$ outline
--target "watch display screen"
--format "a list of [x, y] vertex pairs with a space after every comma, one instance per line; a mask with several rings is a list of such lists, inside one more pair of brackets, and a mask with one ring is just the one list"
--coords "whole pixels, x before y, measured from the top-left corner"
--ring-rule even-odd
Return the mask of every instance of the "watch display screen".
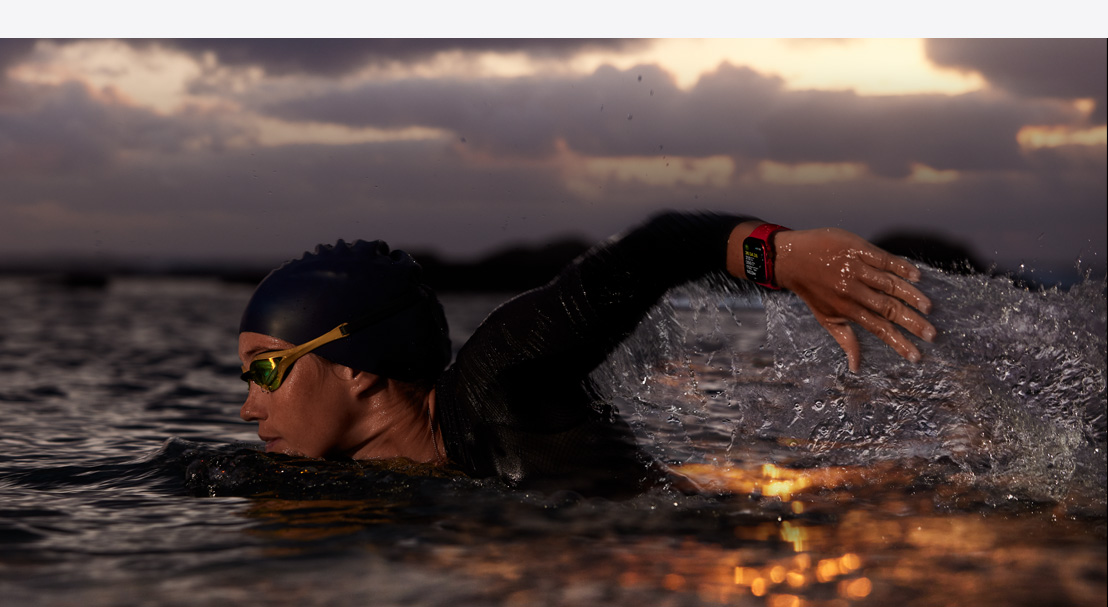
[[766, 263], [768, 256], [765, 241], [754, 238], [748, 238], [743, 241], [744, 268], [747, 278], [757, 283], [767, 283]]

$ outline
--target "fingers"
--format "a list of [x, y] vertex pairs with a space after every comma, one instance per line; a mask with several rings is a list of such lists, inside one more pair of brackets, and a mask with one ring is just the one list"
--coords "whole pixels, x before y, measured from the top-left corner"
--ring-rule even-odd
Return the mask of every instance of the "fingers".
[[853, 373], [857, 373], [860, 369], [860, 347], [857, 339], [853, 331], [847, 323], [838, 323], [823, 319], [819, 319], [821, 324], [836, 341], [847, 356], [849, 370]]
[[854, 297], [859, 307], [848, 315], [849, 319], [875, 335], [904, 358], [914, 363], [922, 359], [919, 349], [896, 328], [897, 324], [917, 337], [929, 342], [934, 340], [937, 331], [925, 318], [901, 301], [908, 301], [918, 309], [926, 311], [930, 309], [931, 302], [914, 287], [891, 275], [874, 271], [861, 273], [861, 284], [854, 291]]
[[878, 269], [893, 273], [906, 280], [917, 283], [921, 278], [921, 272], [917, 267], [903, 258], [889, 253], [867, 242], [865, 246], [860, 248], [861, 257], [871, 266]]
[[921, 358], [920, 352], [907, 333], [929, 342], [936, 337], [936, 329], [924, 316], [932, 311], [932, 302], [922, 291], [911, 283], [919, 281], [923, 275], [916, 266], [869, 243], [857, 236], [841, 230], [827, 229], [783, 234], [778, 241], [778, 278], [781, 285], [794, 291], [807, 303], [819, 321], [847, 355], [850, 371], [859, 372], [861, 353], [859, 343], [850, 323], [854, 323], [873, 334], [907, 360], [917, 363]]
[[[930, 309], [930, 301], [920, 293], [918, 298], [909, 293], [900, 295], [899, 299], [895, 296], [887, 295], [877, 290], [860, 287], [856, 296], [858, 303], [866, 309], [879, 315], [884, 319], [903, 327], [916, 336], [929, 342], [933, 341], [936, 331], [934, 327], [916, 311], [901, 302], [903, 298], [910, 302], [915, 301], [915, 307], [925, 312]], [[894, 293], [904, 293], [895, 288]], [[862, 281], [867, 284], [874, 286], [867, 280]], [[905, 285], [913, 290], [915, 288]]]
[[[863, 328], [876, 336], [904, 358], [914, 363], [921, 361], [921, 355], [918, 349], [899, 331], [888, 321], [865, 310], [859, 310], [851, 320]], [[819, 322], [835, 340], [847, 355], [850, 372], [857, 373], [860, 368], [861, 352], [859, 343], [855, 334], [845, 319], [837, 322], [826, 318], [818, 318]]]
[[863, 310], [858, 315], [854, 320], [862, 327], [876, 336], [892, 348], [902, 357], [914, 363], [920, 362], [921, 354], [914, 344], [909, 340], [887, 320]]
[[910, 285], [887, 273], [874, 271], [859, 274], [859, 280], [847, 288], [836, 315], [821, 314], [817, 316], [824, 327], [835, 339], [847, 355], [851, 371], [856, 373], [860, 367], [860, 349], [856, 337], [847, 323], [853, 322], [873, 334], [904, 358], [914, 363], [921, 361], [921, 354], [918, 348], [898, 329], [898, 325], [914, 335], [929, 342], [935, 338], [936, 329], [916, 311], [901, 301], [897, 296], [913, 301], [920, 307], [930, 308], [930, 301]]
[[[871, 288], [905, 302], [925, 314], [931, 311], [932, 304], [929, 298], [913, 285], [899, 277], [887, 272], [880, 271], [870, 266], [866, 266], [859, 273], [859, 277], [862, 282]], [[871, 308], [878, 312], [878, 308]]]

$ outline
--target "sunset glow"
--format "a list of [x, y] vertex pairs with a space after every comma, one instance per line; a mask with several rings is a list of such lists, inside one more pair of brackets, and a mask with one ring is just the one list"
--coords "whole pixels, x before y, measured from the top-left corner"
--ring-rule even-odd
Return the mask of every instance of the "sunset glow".
[[[1105, 257], [1103, 226], [1104, 94], [1097, 78], [1104, 45], [1075, 41], [675, 39], [640, 40], [56, 40], [13, 40], [0, 47], [0, 177], [12, 221], [0, 229], [0, 249], [61, 251], [105, 250], [117, 255], [285, 255], [281, 242], [344, 236], [364, 219], [395, 242], [470, 256], [507, 242], [572, 234], [601, 239], [662, 208], [708, 204], [797, 226], [837, 225], [870, 236], [893, 223], [946, 232], [995, 255], [997, 264], [1024, 258], [1028, 246], [1052, 260], [1073, 260], [1072, 242]], [[996, 221], [998, 201], [1030, 210]], [[920, 196], [948, 202], [959, 218], [945, 217]], [[503, 227], [522, 217], [543, 217], [515, 235]], [[139, 237], [125, 239], [122, 226], [148, 226]], [[95, 237], [80, 226], [99, 225], [115, 237]], [[1044, 73], [1032, 67], [1055, 56], [1058, 66]], [[1044, 196], [1051, 198], [1051, 215], [1037, 218]], [[992, 194], [958, 188], [967, 183], [985, 184]], [[1068, 184], [1063, 198], [1045, 193], [1060, 182]], [[239, 224], [255, 226], [246, 236], [231, 236]], [[1053, 226], [1051, 240], [1039, 240], [1044, 222]], [[303, 205], [304, 199], [333, 201], [326, 205]], [[448, 229], [460, 221], [472, 230]]]
[[663, 40], [637, 53], [619, 55], [600, 53], [579, 56], [574, 65], [579, 71], [588, 72], [606, 64], [628, 69], [640, 64], [659, 64], [674, 76], [679, 86], [688, 90], [705, 74], [716, 70], [721, 63], [748, 66], [757, 71], [782, 78], [790, 89], [852, 90], [862, 95], [883, 95], [924, 93], [959, 94], [982, 89], [986, 82], [976, 73], [937, 68], [927, 60], [922, 41], [905, 39], [825, 40], [740, 39], [736, 40]]
[[1046, 126], [1026, 126], [1019, 131], [1017, 138], [1021, 146], [1026, 149], [1032, 149], [1058, 147], [1070, 145], [1093, 146], [1104, 147], [1108, 142], [1108, 127], [1101, 125], [1093, 128], [1073, 128], [1065, 126], [1050, 127]]

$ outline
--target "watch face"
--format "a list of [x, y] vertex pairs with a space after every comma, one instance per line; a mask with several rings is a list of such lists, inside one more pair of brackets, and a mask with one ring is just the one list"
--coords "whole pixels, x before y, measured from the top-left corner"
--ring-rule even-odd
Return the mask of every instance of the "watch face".
[[767, 283], [766, 261], [768, 257], [768, 253], [766, 249], [766, 242], [762, 240], [754, 238], [748, 238], [743, 241], [744, 264], [744, 268], [747, 278], [757, 283], [762, 284]]

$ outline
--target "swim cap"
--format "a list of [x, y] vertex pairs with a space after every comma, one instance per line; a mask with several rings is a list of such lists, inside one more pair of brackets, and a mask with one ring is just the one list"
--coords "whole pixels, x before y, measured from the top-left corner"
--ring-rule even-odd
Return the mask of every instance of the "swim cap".
[[398, 311], [346, 337], [321, 346], [313, 352], [332, 362], [402, 381], [435, 380], [449, 362], [451, 351], [447, 322], [441, 305], [432, 290], [421, 282], [422, 269], [408, 253], [400, 250], [391, 251], [384, 241], [346, 243], [340, 239], [335, 245], [320, 245], [315, 250], [272, 271], [257, 287], [245, 309], [239, 328], [239, 332], [255, 332], [279, 338], [298, 345], [314, 339], [345, 322], [353, 322], [405, 300], [409, 302]]

